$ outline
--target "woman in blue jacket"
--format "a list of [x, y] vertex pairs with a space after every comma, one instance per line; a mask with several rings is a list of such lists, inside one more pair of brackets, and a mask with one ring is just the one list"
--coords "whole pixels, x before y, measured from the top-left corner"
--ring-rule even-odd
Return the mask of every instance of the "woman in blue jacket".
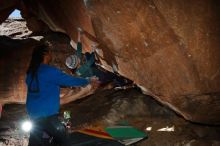
[[74, 77], [64, 73], [60, 70], [52, 66], [48, 65], [52, 58], [51, 51], [46, 45], [42, 45], [35, 48], [33, 52], [31, 61], [29, 67], [27, 71], [26, 82], [28, 91], [27, 92], [27, 98], [26, 105], [28, 114], [30, 118], [34, 124], [34, 128], [32, 132], [31, 130], [29, 141], [29, 146], [42, 145], [41, 140], [40, 140], [44, 131], [51, 135], [55, 138], [56, 142], [65, 145], [70, 145], [69, 139], [65, 129], [61, 122], [58, 120], [58, 116], [60, 105], [60, 86], [84, 86], [89, 85], [90, 81], [86, 79]]

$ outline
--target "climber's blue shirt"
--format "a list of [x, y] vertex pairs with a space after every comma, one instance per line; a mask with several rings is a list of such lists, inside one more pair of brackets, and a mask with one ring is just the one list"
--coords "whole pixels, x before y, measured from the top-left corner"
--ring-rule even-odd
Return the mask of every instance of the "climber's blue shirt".
[[59, 112], [60, 102], [60, 86], [84, 86], [88, 84], [88, 80], [82, 78], [78, 78], [68, 75], [64, 73], [60, 70], [54, 67], [45, 64], [41, 64], [39, 68], [38, 67], [37, 77], [31, 82], [31, 75], [27, 73], [26, 79], [26, 83], [28, 88], [26, 105], [27, 109], [27, 111], [31, 119], [37, 119], [35, 118], [45, 117], [56, 114]]

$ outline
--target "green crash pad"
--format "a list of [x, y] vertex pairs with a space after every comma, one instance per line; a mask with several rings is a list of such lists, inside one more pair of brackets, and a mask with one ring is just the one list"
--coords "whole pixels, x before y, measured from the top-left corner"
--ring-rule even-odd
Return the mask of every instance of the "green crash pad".
[[113, 137], [113, 138], [121, 140], [128, 139], [140, 138], [144, 139], [142, 138], [147, 138], [147, 134], [142, 131], [139, 130], [131, 126], [112, 126], [114, 127], [109, 127], [105, 128], [105, 131]]

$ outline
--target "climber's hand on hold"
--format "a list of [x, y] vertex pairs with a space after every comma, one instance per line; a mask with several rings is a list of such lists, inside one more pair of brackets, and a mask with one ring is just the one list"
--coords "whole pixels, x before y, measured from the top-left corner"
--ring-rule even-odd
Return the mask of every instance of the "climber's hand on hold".
[[81, 38], [84, 33], [84, 31], [79, 27], [77, 28], [78, 36], [78, 42], [81, 42]]
[[98, 43], [92, 43], [91, 48], [92, 48], [92, 52], [95, 52], [98, 45]]
[[84, 32], [82, 28], [78, 27], [77, 29], [78, 33], [83, 34]]
[[81, 31], [83, 30], [79, 27], [77, 27], [78, 32], [79, 31]]

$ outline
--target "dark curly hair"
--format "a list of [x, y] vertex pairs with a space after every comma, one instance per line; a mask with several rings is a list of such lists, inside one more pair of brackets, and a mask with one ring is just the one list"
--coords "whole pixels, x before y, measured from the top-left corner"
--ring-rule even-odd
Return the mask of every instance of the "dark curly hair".
[[43, 61], [44, 60], [44, 56], [49, 53], [49, 47], [46, 45], [39, 45], [41, 46], [36, 46], [33, 51], [31, 60], [28, 68], [26, 73], [31, 75], [31, 81], [29, 86], [29, 90], [30, 90], [33, 92], [39, 92], [39, 87], [36, 88], [38, 89], [36, 89], [31, 90], [31, 89], [31, 85], [34, 79], [36, 79], [37, 83], [37, 85], [39, 84], [38, 81], [39, 83], [38, 79], [37, 72], [40, 65]]

